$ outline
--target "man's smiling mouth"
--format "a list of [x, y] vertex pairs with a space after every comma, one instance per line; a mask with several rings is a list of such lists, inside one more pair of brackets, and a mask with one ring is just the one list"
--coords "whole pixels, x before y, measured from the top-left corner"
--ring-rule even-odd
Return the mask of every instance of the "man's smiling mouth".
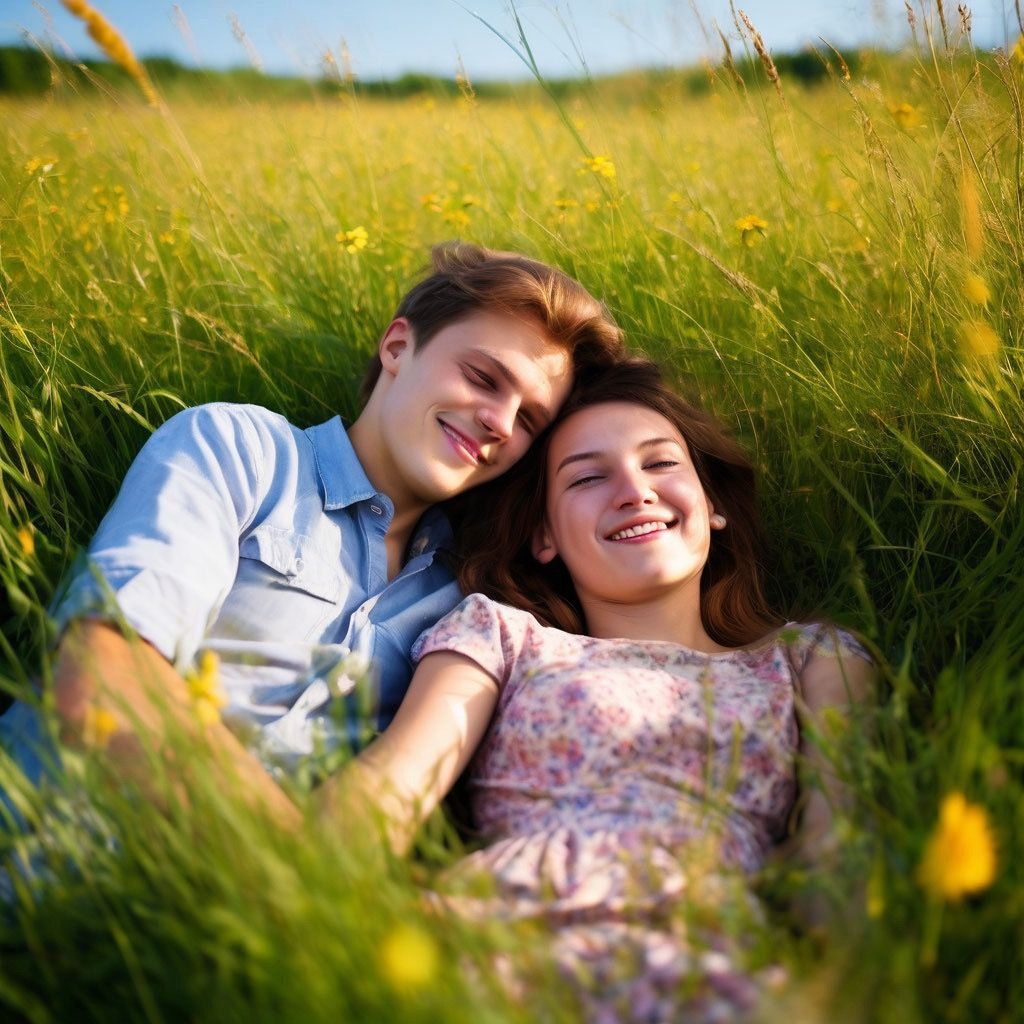
[[473, 440], [441, 420], [437, 419], [446, 437], [459, 454], [476, 465], [488, 465], [488, 460], [484, 458], [482, 450]]

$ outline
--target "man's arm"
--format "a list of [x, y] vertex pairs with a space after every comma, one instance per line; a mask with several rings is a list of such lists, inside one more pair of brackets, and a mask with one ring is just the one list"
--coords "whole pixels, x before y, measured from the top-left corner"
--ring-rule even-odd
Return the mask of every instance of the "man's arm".
[[159, 744], [161, 755], [176, 784], [177, 796], [187, 800], [188, 774], [193, 769], [160, 743], [168, 730], [168, 716], [186, 737], [203, 740], [211, 756], [209, 762], [220, 781], [233, 789], [250, 806], [270, 815], [279, 825], [292, 830], [302, 822], [299, 811], [257, 760], [222, 723], [201, 724], [193, 710], [185, 681], [156, 649], [143, 640], [129, 640], [109, 623], [89, 619], [72, 622], [60, 644], [54, 677], [54, 696], [64, 742], [74, 746], [84, 744], [87, 722], [99, 707], [114, 715], [118, 728], [104, 744], [105, 755], [118, 775], [152, 793], [143, 750], [146, 742]]
[[396, 853], [404, 853], [418, 828], [445, 796], [468, 763], [484, 735], [497, 702], [499, 685], [475, 661], [454, 652], [441, 651], [427, 655], [419, 664], [407, 694], [394, 719], [385, 732], [341, 773], [327, 780], [318, 792], [318, 805], [331, 828], [336, 823], [350, 829], [354, 821], [377, 815], [382, 821], [389, 844]]

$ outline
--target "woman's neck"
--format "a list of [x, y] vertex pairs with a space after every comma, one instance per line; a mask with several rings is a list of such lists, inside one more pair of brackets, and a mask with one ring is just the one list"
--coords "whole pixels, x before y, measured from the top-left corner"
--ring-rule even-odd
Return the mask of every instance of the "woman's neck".
[[585, 616], [588, 634], [600, 638], [621, 638], [635, 640], [652, 640], [673, 642], [694, 650], [710, 653], [717, 653], [731, 649], [714, 642], [704, 628], [700, 612], [699, 580], [682, 590], [677, 589], [642, 600], [628, 603], [616, 603], [581, 594], [580, 598]]

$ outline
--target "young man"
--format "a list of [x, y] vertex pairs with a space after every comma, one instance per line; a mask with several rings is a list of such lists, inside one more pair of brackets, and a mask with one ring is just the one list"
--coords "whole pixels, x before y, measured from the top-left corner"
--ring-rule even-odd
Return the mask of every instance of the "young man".
[[[601, 304], [561, 271], [518, 255], [455, 244], [434, 248], [434, 272], [406, 294], [384, 335], [364, 386], [365, 408], [346, 433], [339, 417], [305, 431], [259, 407], [219, 403], [182, 411], [157, 430], [139, 454], [89, 548], [89, 568], [72, 577], [55, 611], [63, 633], [54, 681], [55, 703], [64, 738], [74, 745], [95, 730], [98, 708], [116, 730], [104, 740], [110, 760], [128, 775], [139, 771], [138, 725], [159, 736], [169, 708], [186, 727], [196, 728], [184, 673], [209, 650], [219, 657], [219, 680], [227, 698], [221, 720], [206, 727], [208, 743], [254, 799], [284, 821], [295, 812], [264, 767], [286, 770], [319, 745], [358, 744], [366, 731], [353, 706], [337, 715], [341, 678], [355, 653], [373, 667], [379, 685], [375, 729], [386, 727], [401, 701], [411, 674], [409, 650], [414, 639], [461, 598], [441, 552], [451, 544], [450, 526], [435, 505], [499, 475], [515, 462], [555, 414], [570, 389], [574, 366], [619, 356], [622, 336]], [[17, 704], [0, 723], [0, 737], [34, 778], [41, 774], [39, 723], [33, 709]], [[131, 642], [115, 624], [123, 620], [144, 642]]]

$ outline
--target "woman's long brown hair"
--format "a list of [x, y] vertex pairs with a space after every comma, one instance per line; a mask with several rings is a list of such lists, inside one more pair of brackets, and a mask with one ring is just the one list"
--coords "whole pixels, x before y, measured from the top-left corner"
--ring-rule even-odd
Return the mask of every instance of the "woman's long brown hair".
[[557, 419], [519, 464], [498, 480], [472, 493], [455, 512], [460, 538], [459, 582], [465, 593], [480, 592], [496, 600], [530, 611], [541, 623], [579, 634], [586, 631], [585, 619], [568, 571], [558, 557], [546, 566], [536, 561], [530, 549], [534, 532], [545, 516], [547, 455], [553, 431], [569, 417], [583, 409], [608, 402], [626, 402], [650, 408], [672, 423], [686, 442], [700, 481], [715, 510], [726, 516], [728, 526], [713, 533], [709, 555], [701, 577], [701, 614], [704, 627], [713, 641], [728, 647], [751, 644], [783, 621], [769, 606], [761, 586], [761, 563], [764, 549], [762, 529], [757, 511], [755, 472], [744, 452], [709, 414], [685, 401], [665, 383], [656, 364], [645, 359], [635, 358], [578, 372], [575, 387]]

